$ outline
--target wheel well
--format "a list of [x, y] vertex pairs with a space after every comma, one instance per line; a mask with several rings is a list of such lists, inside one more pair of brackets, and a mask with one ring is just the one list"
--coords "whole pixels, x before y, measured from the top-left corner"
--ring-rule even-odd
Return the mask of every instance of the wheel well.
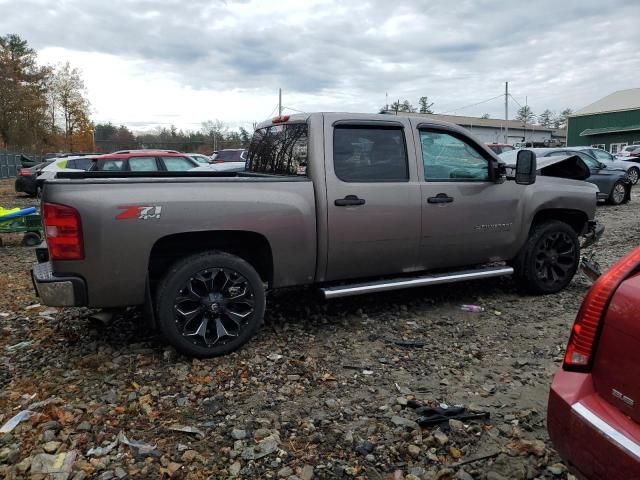
[[149, 261], [149, 278], [152, 285], [160, 279], [169, 267], [179, 259], [194, 254], [210, 250], [217, 250], [232, 254], [242, 258], [253, 266], [264, 282], [271, 284], [273, 280], [273, 262], [271, 248], [266, 238], [260, 234], [254, 232], [240, 231], [206, 231], [202, 232], [191, 232], [169, 235], [158, 240], [152, 248]]
[[580, 235], [584, 233], [587, 227], [588, 219], [587, 215], [583, 211], [568, 209], [548, 209], [537, 212], [532, 222], [532, 228], [536, 225], [551, 220], [559, 220], [571, 226], [578, 235]]

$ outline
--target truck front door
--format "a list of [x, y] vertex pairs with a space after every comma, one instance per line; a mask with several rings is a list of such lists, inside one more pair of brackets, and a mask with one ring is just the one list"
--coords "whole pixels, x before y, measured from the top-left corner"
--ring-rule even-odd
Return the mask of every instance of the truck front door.
[[328, 233], [327, 281], [401, 273], [416, 270], [421, 213], [420, 184], [417, 177], [415, 152], [413, 148], [407, 148], [407, 136], [412, 141], [410, 125], [407, 119], [386, 122], [336, 120], [337, 116], [328, 115], [324, 118]]
[[514, 257], [521, 210], [522, 187], [510, 181], [501, 184], [494, 181], [490, 165], [492, 157], [472, 139], [457, 130], [435, 125], [419, 125], [415, 131], [417, 155], [421, 159], [422, 227], [420, 246], [421, 265], [424, 269], [447, 268], [506, 260]]

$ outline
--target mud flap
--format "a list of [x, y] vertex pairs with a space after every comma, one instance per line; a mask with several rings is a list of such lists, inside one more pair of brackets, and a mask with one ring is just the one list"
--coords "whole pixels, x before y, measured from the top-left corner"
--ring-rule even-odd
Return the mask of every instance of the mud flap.
[[[590, 253], [582, 256], [579, 266], [580, 271], [591, 281], [595, 282], [602, 273], [599, 263], [595, 259], [596, 252], [595, 249]], [[584, 236], [584, 240], [581, 246], [581, 250], [592, 246], [596, 244], [604, 232], [604, 225], [591, 221], [588, 226], [588, 231]]]

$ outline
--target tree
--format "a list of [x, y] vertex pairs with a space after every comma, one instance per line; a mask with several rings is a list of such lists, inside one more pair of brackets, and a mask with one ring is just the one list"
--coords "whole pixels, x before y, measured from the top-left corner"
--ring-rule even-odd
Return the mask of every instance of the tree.
[[216, 151], [224, 148], [224, 140], [228, 132], [228, 127], [221, 121], [217, 119], [213, 120], [208, 120], [202, 123], [201, 131], [207, 138], [211, 147]]
[[555, 114], [551, 110], [547, 109], [543, 112], [543, 113], [539, 115], [538, 119], [538, 123], [542, 126], [548, 128], [552, 126], [554, 120]]
[[554, 128], [559, 128], [557, 129], [566, 128], [567, 124], [567, 120], [570, 115], [574, 113], [573, 112], [571, 108], [564, 108], [566, 109], [562, 110], [560, 114], [554, 118], [553, 123]]
[[421, 113], [428, 114], [432, 114], [434, 113], [432, 109], [431, 108], [434, 104], [433, 102], [429, 102], [429, 98], [426, 96], [422, 96], [419, 100], [419, 112]]
[[78, 69], [74, 68], [73, 69], [67, 61], [56, 73], [53, 82], [54, 98], [59, 108], [63, 123], [63, 129], [66, 145], [69, 151], [74, 151], [74, 135], [81, 131], [86, 131], [90, 123], [89, 116], [89, 101], [85, 98], [86, 90]]
[[251, 139], [251, 135], [249, 133], [243, 126], [239, 127], [239, 133], [242, 147], [247, 148], [250, 144]]
[[490, 119], [490, 115], [489, 113], [485, 113], [483, 114], [482, 114], [480, 118], [483, 119]]
[[390, 110], [396, 112], [404, 112], [411, 113], [416, 112], [416, 108], [407, 100], [406, 99], [402, 102], [399, 101], [399, 100], [395, 102], [390, 106]]
[[0, 145], [35, 149], [42, 144], [46, 136], [46, 111], [47, 107], [46, 92], [46, 80], [50, 72], [50, 68], [37, 65], [37, 56], [35, 51], [28, 46], [26, 41], [14, 34], [0, 36]]
[[516, 120], [520, 121], [526, 124], [532, 124], [535, 119], [535, 115], [529, 106], [525, 105], [526, 106], [521, 107], [517, 112]]

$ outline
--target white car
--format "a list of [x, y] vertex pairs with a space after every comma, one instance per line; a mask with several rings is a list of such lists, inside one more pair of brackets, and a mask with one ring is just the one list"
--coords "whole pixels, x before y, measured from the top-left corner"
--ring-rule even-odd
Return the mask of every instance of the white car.
[[227, 149], [219, 151], [212, 158], [212, 171], [222, 171], [233, 172], [244, 171], [247, 158], [247, 149]]
[[91, 167], [94, 156], [85, 156], [80, 155], [76, 156], [63, 157], [55, 160], [45, 167], [40, 170], [36, 178], [36, 195], [39, 197], [41, 193], [42, 187], [45, 181], [54, 178], [58, 172], [82, 172], [87, 170]]

